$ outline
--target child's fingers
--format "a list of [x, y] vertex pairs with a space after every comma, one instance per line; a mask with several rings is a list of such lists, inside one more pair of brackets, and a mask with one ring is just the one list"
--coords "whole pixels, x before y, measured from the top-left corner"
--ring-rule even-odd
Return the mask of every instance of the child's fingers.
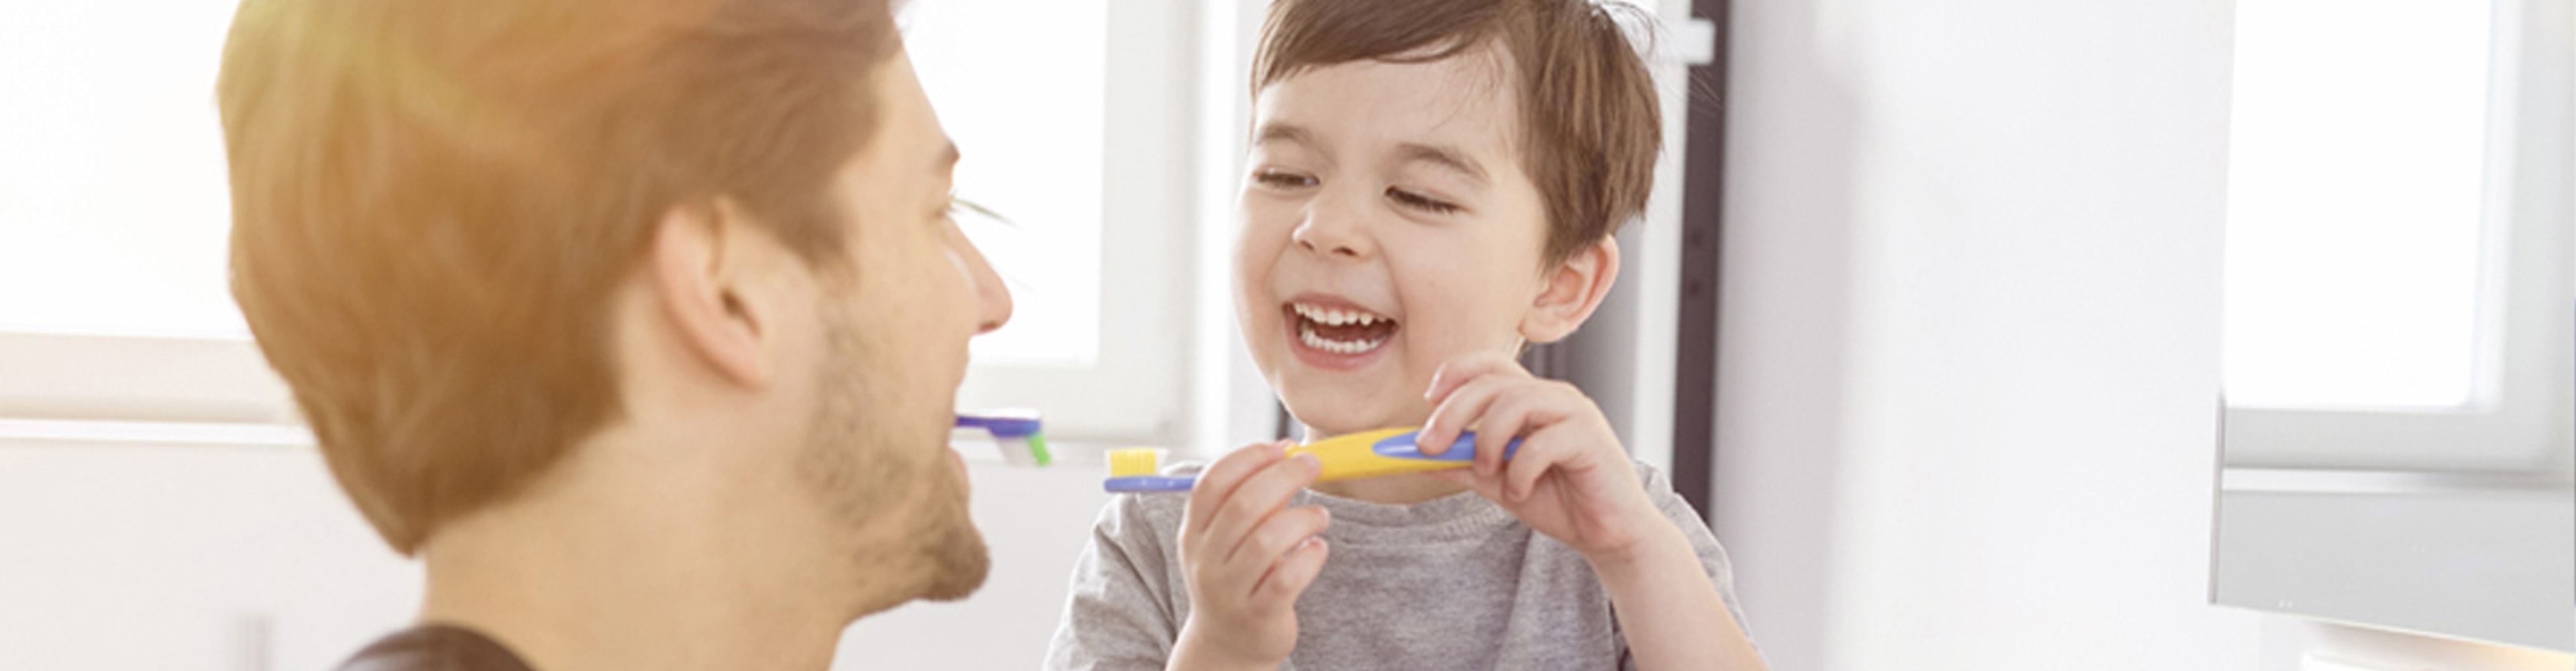
[[1192, 489], [1185, 511], [1183, 528], [1185, 534], [1192, 530], [1205, 531], [1210, 519], [1234, 490], [1246, 477], [1284, 457], [1285, 446], [1280, 442], [1249, 445], [1227, 454], [1200, 473]]
[[1515, 457], [1504, 465], [1503, 492], [1513, 502], [1525, 500], [1535, 488], [1539, 479], [1553, 468], [1570, 478], [1591, 467], [1588, 452], [1579, 445], [1567, 444], [1565, 438], [1571, 434], [1555, 431], [1539, 431], [1525, 437]]
[[1210, 558], [1223, 562], [1240, 552], [1240, 547], [1255, 529], [1274, 514], [1286, 508], [1294, 494], [1312, 483], [1320, 472], [1320, 464], [1312, 454], [1301, 454], [1294, 457], [1273, 462], [1245, 479], [1209, 519], [1204, 549]]
[[1315, 579], [1329, 554], [1329, 546], [1322, 537], [1312, 537], [1293, 548], [1271, 565], [1269, 572], [1254, 586], [1252, 591], [1256, 607], [1277, 609], [1291, 606], [1297, 598]]
[[1290, 508], [1270, 515], [1252, 530], [1228, 562], [1266, 567], [1305, 540], [1320, 535], [1329, 527], [1329, 513], [1323, 507], [1310, 505]]
[[1516, 373], [1522, 377], [1528, 377], [1527, 373], [1514, 358], [1502, 352], [1482, 351], [1462, 355], [1445, 362], [1435, 372], [1430, 386], [1425, 393], [1425, 399], [1437, 402], [1467, 382], [1490, 374], [1503, 373]]
[[1474, 458], [1476, 471], [1485, 475], [1501, 472], [1513, 437], [1534, 433], [1562, 419], [1567, 414], [1560, 406], [1568, 401], [1562, 391], [1549, 387], [1546, 381], [1524, 380], [1495, 398], [1487, 407], [1475, 425], [1478, 438]]
[[1476, 424], [1476, 471], [1492, 475], [1502, 472], [1505, 457], [1512, 452], [1512, 440], [1517, 436], [1530, 436], [1582, 412], [1592, 401], [1580, 390], [1557, 379], [1520, 379], [1520, 383], [1485, 408], [1484, 415]]
[[1440, 456], [1453, 446], [1459, 434], [1478, 421], [1486, 412], [1486, 407], [1513, 385], [1517, 380], [1498, 377], [1482, 377], [1467, 382], [1453, 391], [1437, 405], [1416, 438], [1416, 445], [1425, 455]]

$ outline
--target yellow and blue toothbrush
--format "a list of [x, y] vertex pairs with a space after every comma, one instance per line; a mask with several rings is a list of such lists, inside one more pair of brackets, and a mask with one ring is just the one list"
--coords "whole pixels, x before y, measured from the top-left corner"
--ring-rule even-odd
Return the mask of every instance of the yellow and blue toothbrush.
[[[1312, 453], [1317, 457], [1322, 469], [1316, 481], [1320, 482], [1468, 467], [1476, 454], [1475, 434], [1463, 431], [1451, 447], [1438, 456], [1422, 454], [1416, 443], [1420, 427], [1376, 430], [1338, 436], [1289, 448], [1288, 454]], [[1195, 485], [1196, 476], [1165, 476], [1159, 474], [1163, 450], [1150, 448], [1112, 449], [1108, 455], [1111, 476], [1103, 484], [1108, 492], [1185, 492]], [[1516, 452], [1521, 440], [1516, 437], [1506, 444], [1506, 459]]]

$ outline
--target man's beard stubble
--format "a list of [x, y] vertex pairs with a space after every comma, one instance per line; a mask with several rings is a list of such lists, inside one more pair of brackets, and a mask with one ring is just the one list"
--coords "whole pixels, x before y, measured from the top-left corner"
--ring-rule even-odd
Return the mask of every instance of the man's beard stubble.
[[[802, 479], [851, 531], [853, 559], [870, 581], [889, 586], [893, 593], [874, 595], [882, 604], [867, 607], [872, 612], [916, 598], [940, 601], [962, 599], [981, 586], [989, 570], [989, 552], [969, 513], [963, 474], [946, 462], [946, 446], [913, 446], [925, 437], [909, 435], [901, 414], [905, 400], [939, 390], [892, 388], [884, 371], [871, 370], [871, 355], [887, 353], [834, 304], [821, 308], [826, 331], [827, 360], [818, 391], [819, 407], [797, 460]], [[928, 439], [945, 440], [944, 429]]]

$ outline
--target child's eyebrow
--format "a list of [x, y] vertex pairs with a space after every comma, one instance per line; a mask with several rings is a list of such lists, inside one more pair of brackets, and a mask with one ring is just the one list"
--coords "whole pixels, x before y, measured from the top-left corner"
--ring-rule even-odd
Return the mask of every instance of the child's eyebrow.
[[1452, 146], [1412, 143], [1402, 143], [1397, 148], [1398, 162], [1424, 162], [1448, 169], [1469, 178], [1479, 186], [1488, 184], [1488, 177], [1482, 166], [1463, 152]]
[[1261, 125], [1255, 135], [1255, 144], [1265, 144], [1275, 141], [1284, 141], [1305, 146], [1320, 151], [1323, 147], [1311, 131], [1303, 127], [1284, 123], [1269, 122]]

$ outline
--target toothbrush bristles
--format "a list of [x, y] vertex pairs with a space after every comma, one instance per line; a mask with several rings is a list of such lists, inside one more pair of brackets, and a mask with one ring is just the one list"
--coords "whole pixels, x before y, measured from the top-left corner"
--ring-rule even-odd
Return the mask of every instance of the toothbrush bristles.
[[1165, 450], [1154, 448], [1125, 448], [1109, 450], [1107, 456], [1111, 477], [1154, 475], [1160, 473], [1160, 462]]

